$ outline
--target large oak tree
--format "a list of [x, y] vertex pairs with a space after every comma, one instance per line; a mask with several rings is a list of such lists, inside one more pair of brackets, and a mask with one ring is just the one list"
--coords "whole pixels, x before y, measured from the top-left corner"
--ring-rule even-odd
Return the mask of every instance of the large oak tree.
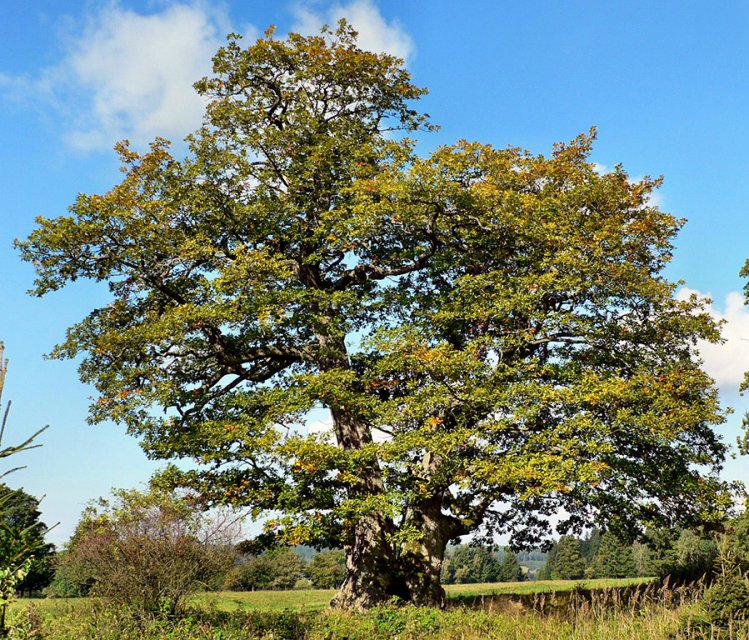
[[[267, 538], [345, 548], [348, 573], [335, 603], [351, 609], [370, 606], [396, 595], [420, 603], [441, 604], [440, 568], [447, 542], [469, 532], [511, 533], [519, 545], [547, 535], [549, 517], [560, 512], [563, 532], [593, 521], [630, 535], [648, 523], [708, 521], [726, 505], [725, 488], [716, 476], [726, 449], [711, 427], [723, 419], [712, 383], [695, 360], [696, 340], [719, 340], [718, 329], [696, 299], [675, 300], [675, 286], [662, 275], [681, 221], [659, 210], [649, 198], [657, 180], [632, 181], [621, 168], [600, 176], [588, 159], [592, 134], [556, 146], [551, 157], [464, 141], [419, 158], [407, 133], [431, 128], [411, 104], [423, 94], [396, 57], [359, 50], [354, 32], [345, 24], [316, 36], [265, 37], [246, 49], [233, 36], [214, 58], [214, 75], [195, 84], [208, 103], [204, 126], [188, 138], [188, 156], [177, 160], [160, 139], [143, 155], [120, 143], [125, 178], [105, 195], [80, 195], [68, 216], [44, 219], [20, 248], [37, 269], [36, 295], [44, 295], [82, 277], [109, 284], [113, 299], [71, 328], [54, 355], [81, 358], [80, 376], [98, 389], [90, 419], [123, 421], [153, 458], [194, 460], [193, 471], [169, 470], [165, 479], [199, 489], [207, 502], [249, 506], [257, 519], [265, 513]], [[307, 433], [304, 416], [316, 406], [330, 410], [332, 433]]]

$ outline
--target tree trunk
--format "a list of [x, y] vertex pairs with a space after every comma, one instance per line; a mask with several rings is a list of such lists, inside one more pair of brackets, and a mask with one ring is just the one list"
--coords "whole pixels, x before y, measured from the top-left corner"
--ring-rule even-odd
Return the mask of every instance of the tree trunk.
[[344, 546], [346, 561], [346, 574], [343, 584], [331, 603], [331, 607], [349, 610], [360, 611], [385, 603], [393, 596], [395, 560], [392, 548], [388, 540], [390, 523], [380, 515], [372, 514], [363, 518], [356, 524], [351, 541]]
[[442, 502], [440, 494], [411, 507], [406, 518], [406, 525], [421, 531], [420, 538], [405, 542], [401, 549], [399, 564], [405, 587], [406, 599], [411, 603], [422, 606], [443, 607], [445, 603], [445, 592], [440, 579], [446, 547], [450, 540], [466, 532], [464, 527], [456, 518], [442, 513]]
[[[381, 514], [373, 512], [363, 516], [356, 522], [344, 548], [347, 570], [343, 585], [331, 603], [331, 607], [349, 610], [363, 610], [387, 602], [396, 592], [396, 563], [390, 537], [393, 531], [393, 522]], [[360, 449], [371, 441], [371, 432], [367, 424], [344, 408], [331, 408], [338, 445], [347, 450]], [[384, 494], [384, 485], [380, 468], [376, 462], [360, 470], [358, 482], [350, 488], [349, 494], [353, 499]]]

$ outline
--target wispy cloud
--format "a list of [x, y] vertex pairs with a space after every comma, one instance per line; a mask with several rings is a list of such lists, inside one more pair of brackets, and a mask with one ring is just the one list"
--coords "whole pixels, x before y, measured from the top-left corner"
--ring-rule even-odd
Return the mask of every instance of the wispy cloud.
[[407, 60], [415, 54], [415, 46], [411, 38], [397, 20], [387, 21], [373, 1], [369, 0], [354, 0], [346, 4], [335, 3], [323, 9], [308, 3], [300, 3], [294, 8], [295, 20], [292, 26], [292, 31], [307, 34], [317, 33], [324, 24], [333, 26], [342, 18], [346, 20], [357, 30], [359, 46], [366, 50], [388, 53]]
[[[706, 310], [718, 321], [725, 321], [721, 332], [725, 341], [722, 345], [703, 342], [698, 345], [700, 354], [704, 362], [705, 369], [714, 379], [720, 388], [728, 397], [735, 398], [738, 394], [738, 388], [744, 377], [744, 373], [749, 370], [749, 307], [745, 306], [743, 294], [735, 291], [727, 295], [722, 309], [712, 302], [706, 306]], [[710, 294], [684, 287], [679, 290], [677, 297], [684, 300], [694, 293], [701, 298], [711, 299]]]
[[75, 123], [67, 138], [72, 145], [84, 149], [111, 145], [113, 139], [128, 137], [140, 143], [157, 135], [180, 138], [200, 123], [204, 104], [191, 85], [210, 70], [211, 57], [221, 43], [223, 34], [231, 28], [222, 12], [210, 11], [207, 7], [173, 4], [159, 14], [143, 15], [116, 7], [109, 7], [90, 20], [79, 43], [63, 63], [63, 72], [72, 78], [86, 104], [86, 118]]
[[[68, 145], [82, 151], [109, 149], [118, 140], [127, 138], [137, 147], [142, 147], [158, 135], [178, 141], [200, 125], [205, 104], [192, 87], [193, 83], [211, 72], [211, 58], [230, 32], [243, 32], [248, 44], [261, 33], [255, 26], [235, 27], [221, 4], [195, 1], [160, 4], [160, 11], [141, 13], [112, 2], [72, 25], [62, 47], [60, 62], [30, 75], [19, 77], [0, 74], [0, 94], [19, 102], [25, 108], [37, 108], [45, 119], [50, 120]], [[407, 59], [414, 51], [413, 41], [398, 23], [384, 18], [375, 4], [369, 0], [354, 0], [349, 3], [337, 3], [321, 8], [316, 4], [301, 4], [294, 7], [292, 30], [307, 34], [317, 32], [324, 23], [334, 24], [339, 18], [346, 18], [359, 31], [361, 48], [388, 52]]]
[[232, 27], [225, 12], [205, 4], [172, 3], [155, 13], [143, 14], [110, 3], [77, 24], [66, 40], [63, 56], [58, 64], [40, 71], [34, 76], [1, 78], [4, 92], [23, 102], [33, 103], [60, 122], [61, 137], [71, 146], [84, 151], [110, 147], [116, 141], [125, 137], [140, 146], [157, 136], [179, 140], [201, 123], [204, 104], [191, 85], [210, 71], [212, 57]]

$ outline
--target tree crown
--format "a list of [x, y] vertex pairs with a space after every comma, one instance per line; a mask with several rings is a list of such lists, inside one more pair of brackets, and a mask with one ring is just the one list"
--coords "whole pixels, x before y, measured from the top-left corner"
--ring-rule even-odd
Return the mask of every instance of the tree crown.
[[[697, 340], [719, 340], [718, 328], [697, 299], [676, 300], [675, 286], [662, 275], [681, 221], [659, 210], [649, 198], [659, 180], [632, 181], [621, 167], [601, 176], [589, 159], [595, 132], [556, 146], [549, 157], [463, 141], [418, 158], [412, 140], [395, 134], [429, 126], [409, 104], [423, 94], [397, 58], [359, 50], [353, 30], [343, 24], [318, 36], [274, 40], [272, 33], [244, 50], [235, 37], [214, 57], [214, 75], [195, 85], [210, 100], [204, 126], [189, 138], [190, 155], [179, 161], [159, 139], [142, 155], [120, 144], [125, 176], [105, 195], [80, 195], [66, 217], [44, 219], [19, 249], [37, 268], [36, 294], [43, 295], [81, 277], [109, 283], [113, 300], [71, 328], [56, 357], [83, 357], [80, 376], [99, 390], [90, 419], [123, 421], [154, 458], [191, 458], [203, 466], [193, 471], [168, 470], [166, 479], [199, 488], [207, 501], [251, 506], [255, 516], [279, 510], [285, 515], [267, 522], [267, 534], [290, 543], [340, 544], [365, 513], [380, 513], [403, 523], [395, 537], [419, 536], [407, 521], [413, 506], [437, 503], [451, 521], [450, 538], [483, 525], [486, 532], [513, 531], [519, 544], [545, 535], [548, 515], [566, 509], [563, 531], [595, 519], [632, 536], [644, 522], [710, 520], [729, 503], [717, 472], [727, 449], [711, 427], [724, 419], [711, 381], [695, 361]], [[309, 433], [303, 425], [308, 411], [321, 406], [332, 412], [332, 434]]]

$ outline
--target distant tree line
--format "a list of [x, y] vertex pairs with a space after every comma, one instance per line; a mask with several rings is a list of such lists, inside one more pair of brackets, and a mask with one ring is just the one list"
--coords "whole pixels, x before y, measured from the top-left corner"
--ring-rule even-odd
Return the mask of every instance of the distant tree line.
[[527, 579], [527, 570], [521, 564], [517, 554], [508, 549], [495, 550], [482, 546], [461, 545], [448, 547], [447, 556], [443, 564], [441, 578], [443, 584], [466, 584], [500, 582], [515, 582]]
[[[744, 562], [749, 568], [749, 516], [743, 515], [729, 524], [728, 531], [734, 533], [718, 538], [713, 533], [688, 530], [661, 530], [649, 532], [644, 542], [626, 543], [612, 533], [593, 529], [581, 537], [564, 535], [547, 552], [536, 550], [515, 553], [508, 548], [461, 544], [448, 547], [440, 578], [444, 584], [511, 582], [533, 579], [570, 580], [588, 578], [621, 578], [668, 575], [681, 580], [695, 579], [714, 571], [719, 562], [720, 545], [730, 541], [732, 557], [746, 558]], [[342, 550], [316, 550], [309, 547], [283, 547], [260, 552], [249, 542], [233, 544], [211, 542], [194, 544], [183, 573], [195, 576], [196, 588], [207, 590], [253, 591], [318, 588], [330, 589], [339, 587], [345, 576], [345, 559]], [[110, 545], [113, 533], [120, 526], [112, 515], [89, 511], [85, 513], [75, 533], [62, 552], [55, 554], [52, 545], [46, 545], [18, 590], [39, 592], [48, 585], [47, 594], [61, 596], [80, 596], [103, 592], [104, 582], [111, 588], [122, 576], [116, 571], [121, 556], [114, 554]], [[0, 496], [8, 494], [4, 507], [4, 516], [9, 522], [28, 523], [37, 518], [36, 501], [22, 492], [0, 486]], [[172, 552], [145, 547], [143, 540], [130, 547], [141, 556], [153, 555], [139, 560], [149, 566], [158, 564], [159, 554]], [[152, 515], [148, 526], [167, 526]], [[197, 540], [197, 534], [187, 531], [187, 538]], [[116, 553], [122, 554], [125, 547], [121, 541]], [[187, 513], [177, 512], [180, 518], [187, 518]], [[184, 540], [178, 543], [185, 549]]]
[[[565, 535], [553, 544], [547, 556], [545, 564], [535, 578], [543, 580], [570, 580], [586, 578], [623, 578], [653, 576], [658, 577], [670, 576], [675, 579], [684, 580], [696, 579], [713, 572], [719, 555], [717, 538], [714, 533], [697, 531], [689, 529], [660, 529], [647, 532], [643, 540], [632, 543], [625, 542], [612, 532], [603, 532], [595, 528], [583, 537]], [[727, 524], [728, 530], [747, 519], [746, 514]]]
[[342, 550], [325, 550], [309, 555], [308, 549], [279, 548], [257, 555], [242, 553], [242, 546], [240, 542], [234, 566], [227, 572], [223, 584], [223, 589], [235, 591], [303, 589], [309, 588], [330, 589], [340, 587], [345, 576], [345, 558]]

